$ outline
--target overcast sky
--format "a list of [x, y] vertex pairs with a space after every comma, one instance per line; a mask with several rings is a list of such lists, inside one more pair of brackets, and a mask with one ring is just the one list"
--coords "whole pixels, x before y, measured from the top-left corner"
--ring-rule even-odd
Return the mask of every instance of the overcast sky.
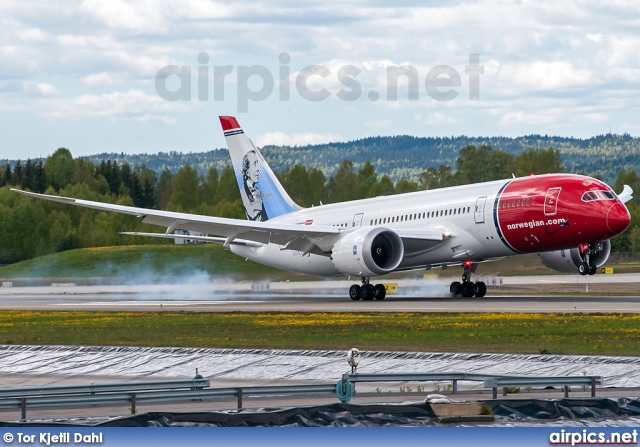
[[[373, 135], [451, 136], [463, 134], [477, 136], [540, 134], [586, 137], [610, 132], [640, 135], [640, 2], [630, 1], [498, 1], [432, 1], [426, 8], [421, 1], [256, 1], [216, 2], [201, 0], [105, 0], [63, 1], [3, 0], [0, 4], [0, 158], [24, 158], [50, 155], [57, 147], [68, 147], [75, 156], [106, 152], [202, 151], [225, 146], [217, 115], [235, 115], [257, 144], [302, 144], [355, 139]], [[407, 75], [398, 79], [397, 100], [387, 95], [388, 72], [405, 64], [418, 84], [409, 92]], [[228, 66], [224, 82], [214, 82], [215, 67]], [[479, 55], [479, 67], [466, 72], [472, 54]], [[168, 66], [186, 67], [179, 75], [157, 76], [177, 69]], [[474, 75], [479, 89], [472, 89]]]

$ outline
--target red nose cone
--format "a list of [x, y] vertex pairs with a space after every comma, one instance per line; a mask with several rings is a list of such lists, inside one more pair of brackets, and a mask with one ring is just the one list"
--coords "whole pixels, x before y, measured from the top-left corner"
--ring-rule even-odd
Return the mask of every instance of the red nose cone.
[[610, 230], [617, 235], [621, 233], [626, 230], [630, 223], [631, 218], [626, 206], [621, 203], [617, 202], [611, 206], [607, 214], [607, 225]]

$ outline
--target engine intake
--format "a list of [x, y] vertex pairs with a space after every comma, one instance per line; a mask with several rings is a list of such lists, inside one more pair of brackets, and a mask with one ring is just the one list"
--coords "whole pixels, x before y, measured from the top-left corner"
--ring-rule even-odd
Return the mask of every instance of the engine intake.
[[335, 267], [343, 274], [358, 276], [376, 276], [386, 274], [396, 269], [404, 257], [404, 246], [402, 240], [398, 234], [390, 229], [378, 227], [379, 228], [362, 228], [346, 234], [337, 241], [333, 248], [331, 258]]
[[[579, 273], [578, 267], [582, 261], [580, 255], [578, 248], [574, 248], [569, 250], [562, 250], [551, 252], [539, 253], [543, 264], [548, 268], [560, 272], [575, 274], [575, 273]], [[595, 262], [598, 268], [604, 265], [610, 256], [611, 248], [611, 242], [608, 240], [602, 242], [603, 246], [602, 250], [591, 255], [591, 260]]]

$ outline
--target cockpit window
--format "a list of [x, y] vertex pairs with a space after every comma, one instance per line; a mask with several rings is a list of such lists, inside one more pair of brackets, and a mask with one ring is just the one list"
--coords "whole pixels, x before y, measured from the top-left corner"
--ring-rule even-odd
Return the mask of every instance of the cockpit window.
[[589, 201], [598, 200], [598, 197], [595, 191], [587, 191], [589, 192], [585, 192], [582, 197], [582, 200], [587, 202]]
[[611, 191], [606, 191], [599, 190], [595, 191], [590, 191], [583, 193], [582, 200], [586, 202], [590, 201], [599, 200], [611, 200], [616, 199], [616, 194]]

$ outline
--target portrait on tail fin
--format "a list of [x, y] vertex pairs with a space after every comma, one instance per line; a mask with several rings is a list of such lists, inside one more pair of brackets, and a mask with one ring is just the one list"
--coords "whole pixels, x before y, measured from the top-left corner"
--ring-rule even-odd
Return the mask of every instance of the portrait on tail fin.
[[242, 172], [243, 186], [240, 191], [248, 220], [255, 221], [267, 221], [268, 217], [264, 205], [263, 199], [264, 197], [258, 187], [259, 177], [261, 168], [259, 159], [255, 151], [251, 150], [245, 154], [242, 163]]
[[240, 126], [236, 119], [230, 116], [221, 116], [220, 120], [224, 133], [246, 215], [248, 220], [264, 222], [301, 209], [289, 196], [282, 186], [264, 158], [258, 149]]

